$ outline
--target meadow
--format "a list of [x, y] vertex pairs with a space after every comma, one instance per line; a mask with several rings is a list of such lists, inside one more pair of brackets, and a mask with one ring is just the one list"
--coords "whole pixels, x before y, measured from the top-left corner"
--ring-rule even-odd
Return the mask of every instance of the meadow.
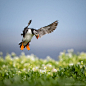
[[16, 56], [16, 55], [13, 51], [11, 54], [7, 54], [5, 57], [5, 59], [3, 58], [3, 54], [4, 53], [0, 52], [0, 86], [86, 86], [86, 53], [84, 52], [79, 53], [75, 54], [74, 55], [73, 49], [69, 49], [69, 50], [61, 52], [60, 52], [59, 56], [59, 60], [55, 60], [48, 56], [47, 55], [46, 59], [40, 59], [34, 55], [33, 54], [29, 55], [25, 55], [23, 51], [20, 56]]

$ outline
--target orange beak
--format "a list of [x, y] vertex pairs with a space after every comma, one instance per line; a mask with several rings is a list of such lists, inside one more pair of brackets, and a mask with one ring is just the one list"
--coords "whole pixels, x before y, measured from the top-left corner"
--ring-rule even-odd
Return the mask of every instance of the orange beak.
[[39, 34], [35, 37], [38, 39], [39, 38]]

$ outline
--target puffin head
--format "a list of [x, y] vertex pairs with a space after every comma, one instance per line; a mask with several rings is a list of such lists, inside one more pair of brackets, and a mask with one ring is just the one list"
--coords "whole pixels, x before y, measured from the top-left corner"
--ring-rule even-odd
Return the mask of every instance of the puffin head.
[[37, 30], [34, 30], [33, 32], [37, 39], [39, 38], [39, 34], [38, 34]]

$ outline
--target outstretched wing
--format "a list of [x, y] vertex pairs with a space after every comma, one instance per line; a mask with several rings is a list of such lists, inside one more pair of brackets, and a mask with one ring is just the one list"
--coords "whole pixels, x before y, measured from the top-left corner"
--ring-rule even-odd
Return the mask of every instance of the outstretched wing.
[[54, 31], [56, 28], [58, 24], [58, 21], [56, 21], [47, 26], [41, 28], [37, 30], [37, 31], [39, 35], [39, 37], [41, 37], [46, 34], [48, 34]]
[[25, 37], [25, 33], [26, 34], [28, 30], [28, 26], [31, 24], [32, 20], [31, 19], [28, 23], [28, 24], [24, 29], [22, 34], [20, 34], [24, 36], [22, 37]]

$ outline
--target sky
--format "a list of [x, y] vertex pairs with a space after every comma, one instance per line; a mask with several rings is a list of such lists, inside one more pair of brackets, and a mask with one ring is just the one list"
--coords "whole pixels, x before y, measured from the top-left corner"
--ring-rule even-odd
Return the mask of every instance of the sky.
[[[59, 53], [65, 50], [72, 49], [70, 48], [74, 49], [75, 52], [86, 52], [86, 0], [0, 0], [0, 50], [5, 56], [7, 52], [8, 53], [14, 52], [18, 55], [19, 55], [23, 52], [27, 55], [28, 54], [33, 54], [40, 58], [46, 58], [46, 56], [50, 56], [55, 59], [59, 56]], [[31, 51], [27, 51], [25, 48], [23, 51], [20, 50], [18, 43], [22, 40], [21, 34], [24, 28], [25, 27], [26, 27], [30, 19], [32, 22], [29, 27], [31, 28], [38, 29], [44, 26], [48, 25], [53, 22], [57, 20], [58, 20], [59, 23], [56, 30], [52, 33], [45, 35], [42, 38], [36, 39], [34, 36], [30, 44]]]

